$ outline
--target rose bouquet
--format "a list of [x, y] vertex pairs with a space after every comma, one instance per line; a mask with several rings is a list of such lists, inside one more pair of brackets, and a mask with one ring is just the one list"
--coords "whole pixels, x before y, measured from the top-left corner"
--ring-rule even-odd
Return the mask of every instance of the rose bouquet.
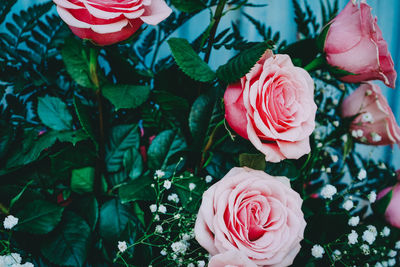
[[[337, 1], [321, 1], [322, 21], [318, 22], [310, 5], [293, 0], [299, 40], [289, 45], [262, 22], [241, 11], [242, 7], [266, 8], [246, 0], [107, 0], [55, 0], [36, 5], [17, 13], [9, 12], [17, 1], [1, 1], [0, 66], [0, 214], [3, 224], [0, 230], [0, 266], [247, 266], [398, 266], [400, 246], [400, 175], [387, 161], [359, 151], [360, 146], [394, 145], [400, 143], [400, 128], [377, 80], [394, 89], [397, 75], [387, 45], [366, 1], [350, 1], [340, 10]], [[236, 11], [255, 28], [261, 41], [248, 40], [236, 22], [224, 29], [220, 22]], [[177, 37], [176, 32], [188, 21], [196, 22], [201, 14], [209, 12], [210, 20], [193, 40]], [[209, 61], [220, 52], [231, 52], [236, 56], [211, 68]]]

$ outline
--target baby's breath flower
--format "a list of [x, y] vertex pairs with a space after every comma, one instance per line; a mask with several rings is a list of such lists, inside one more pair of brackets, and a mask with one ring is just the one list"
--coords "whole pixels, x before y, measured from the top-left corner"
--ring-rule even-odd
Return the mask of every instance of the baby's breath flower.
[[370, 203], [374, 203], [376, 201], [377, 195], [375, 191], [373, 191], [368, 194], [368, 199]]
[[157, 205], [155, 204], [151, 204], [153, 205], [149, 205], [151, 206], [149, 207], [151, 212], [153, 212], [153, 213], [157, 211]]
[[352, 230], [350, 234], [348, 236], [348, 243], [351, 245], [353, 245], [357, 243], [358, 241], [358, 235], [356, 231]]
[[363, 122], [372, 123], [373, 121], [373, 117], [371, 113], [367, 112], [363, 114], [362, 115], [361, 119]]
[[311, 252], [312, 256], [316, 258], [322, 258], [324, 253], [325, 253], [324, 248], [321, 246], [317, 244], [312, 247]]
[[204, 267], [205, 265], [205, 261], [201, 260], [199, 261], [197, 261], [197, 266], [200, 267]]
[[336, 155], [331, 155], [331, 158], [334, 163], [336, 163], [338, 161], [339, 157]]
[[388, 254], [389, 257], [392, 258], [396, 257], [397, 256], [397, 252], [393, 250], [390, 250]]
[[348, 222], [348, 225], [355, 227], [356, 226], [359, 224], [360, 220], [359, 216], [354, 216], [350, 218]]
[[333, 121], [333, 123], [332, 124], [336, 127], [340, 126], [339, 125], [339, 121]]
[[155, 175], [157, 178], [161, 178], [165, 176], [165, 172], [161, 170], [157, 170], [155, 171]]
[[124, 252], [127, 250], [127, 245], [125, 241], [118, 241], [118, 250], [123, 253]]
[[164, 180], [163, 187], [168, 190], [170, 189], [172, 184], [170, 180], [166, 180], [165, 182]]
[[191, 183], [189, 183], [189, 190], [192, 191], [195, 189], [196, 185], [197, 184]]
[[400, 241], [397, 241], [395, 244], [395, 249], [400, 250]]
[[155, 228], [155, 233], [159, 233], [159, 234], [163, 232], [163, 227], [161, 225], [157, 225]]
[[14, 215], [11, 215], [7, 216], [4, 220], [3, 225], [5, 229], [11, 229], [16, 225], [18, 224], [19, 219], [13, 216]]
[[332, 258], [336, 261], [340, 260], [342, 256], [342, 254], [339, 250], [335, 250], [334, 252], [333, 250]]
[[326, 199], [332, 199], [333, 195], [335, 195], [337, 192], [337, 190], [335, 186], [329, 184], [325, 186], [324, 186], [322, 190], [321, 191], [321, 196]]
[[380, 234], [381, 234], [381, 236], [385, 237], [389, 236], [391, 231], [390, 228], [389, 229], [386, 225], [382, 230]]
[[161, 250], [160, 253], [162, 256], [166, 256], [167, 254], [167, 250], [165, 248]]
[[206, 183], [210, 183], [212, 180], [213, 179], [212, 176], [208, 175], [205, 177], [205, 179]]
[[362, 180], [366, 178], [367, 177], [367, 173], [365, 169], [361, 169], [358, 174], [357, 178], [360, 180]]
[[375, 142], [380, 142], [382, 140], [382, 136], [381, 136], [377, 133], [373, 132], [371, 133], [372, 141]]
[[349, 200], [346, 200], [343, 204], [343, 208], [348, 211], [350, 211], [354, 206], [354, 205], [353, 201]]
[[370, 253], [370, 249], [368, 245], [366, 244], [364, 244], [360, 246], [361, 252], [365, 255], [369, 255]]
[[161, 204], [158, 208], [158, 212], [165, 214], [167, 212], [167, 208], [163, 205]]
[[394, 258], [388, 260], [388, 265], [391, 266], [395, 266], [396, 264], [396, 259]]
[[373, 244], [376, 238], [376, 237], [372, 231], [368, 230], [367, 230], [363, 232], [362, 239], [366, 242], [371, 245], [372, 244]]
[[170, 194], [167, 198], [168, 200], [169, 201], [176, 203], [179, 203], [179, 198], [177, 194], [175, 193]]

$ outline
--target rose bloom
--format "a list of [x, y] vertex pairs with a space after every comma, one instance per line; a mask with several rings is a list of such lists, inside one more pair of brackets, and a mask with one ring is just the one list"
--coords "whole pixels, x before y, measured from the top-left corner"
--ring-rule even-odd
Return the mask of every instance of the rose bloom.
[[213, 256], [210, 260], [207, 266], [210, 267], [227, 267], [225, 266], [234, 267], [257, 267], [257, 265], [242, 253], [240, 251], [236, 250], [231, 250], [233, 251], [228, 251], [224, 253]]
[[113, 44], [127, 39], [138, 30], [143, 23], [153, 25], [157, 24], [169, 16], [172, 11], [163, 0], [53, 0], [57, 7], [58, 14], [68, 25], [74, 34], [81, 38], [90, 40], [94, 43], [101, 46]]
[[[303, 238], [306, 223], [301, 209], [302, 201], [298, 193], [291, 189], [289, 181], [286, 177], [273, 177], [264, 172], [245, 168], [233, 168], [227, 175], [218, 182], [210, 187], [204, 194], [195, 225], [195, 233], [196, 239], [212, 256], [229, 251], [239, 251], [257, 265], [262, 266], [289, 266], [293, 261], [301, 247], [300, 242]], [[217, 259], [226, 260], [230, 263], [226, 256], [218, 256]]]
[[393, 187], [389, 187], [383, 190], [378, 194], [377, 199], [380, 199], [386, 195], [389, 191], [393, 190], [392, 197], [392, 198], [385, 212], [385, 218], [388, 223], [393, 226], [397, 228], [400, 228], [400, 211], [399, 207], [400, 203], [400, 170], [397, 171], [397, 172], [399, 183], [398, 183]]
[[357, 1], [349, 1], [347, 5], [331, 23], [325, 42], [324, 51], [326, 55], [327, 62], [331, 65], [355, 74], [341, 77], [340, 79], [346, 82], [356, 83], [371, 80], [381, 80], [388, 86], [394, 88], [397, 74], [394, 68], [394, 64], [386, 42], [382, 37], [382, 33], [377, 24], [377, 19], [372, 17], [371, 8], [368, 4], [363, 1], [358, 5]]
[[259, 62], [237, 83], [229, 85], [224, 95], [225, 111], [225, 118], [234, 131], [243, 137], [250, 140], [255, 147], [265, 155], [267, 161], [278, 162], [286, 158], [297, 159], [310, 152], [309, 137], [315, 127], [315, 116], [317, 107], [314, 102], [314, 83], [308, 72], [301, 68], [294, 66], [289, 56], [280, 54], [274, 55], [269, 49]]
[[353, 121], [350, 126], [350, 130], [354, 138], [358, 141], [366, 144], [375, 145], [386, 145], [400, 143], [400, 129], [397, 123], [390, 107], [379, 86], [368, 82], [363, 84], [344, 100], [341, 107], [342, 113], [342, 117], [352, 117], [358, 115]]

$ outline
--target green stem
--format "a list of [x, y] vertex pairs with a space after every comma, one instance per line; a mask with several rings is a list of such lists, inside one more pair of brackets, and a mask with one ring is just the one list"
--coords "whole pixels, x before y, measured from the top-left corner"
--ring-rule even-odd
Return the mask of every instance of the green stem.
[[98, 50], [94, 48], [91, 48], [90, 51], [89, 65], [90, 75], [92, 81], [96, 89], [95, 93], [98, 104], [99, 122], [99, 131], [100, 133], [99, 148], [97, 164], [95, 179], [94, 186], [94, 191], [96, 195], [101, 194], [102, 182], [102, 176], [105, 172], [105, 165], [104, 161], [105, 157], [105, 143], [103, 106], [102, 91], [99, 80], [97, 71], [98, 61], [97, 63], [98, 54]]
[[324, 65], [325, 65], [326, 61], [324, 56], [322, 55], [323, 56], [319, 56], [312, 61], [307, 65], [303, 68], [308, 72], [319, 69]]
[[220, 0], [218, 4], [214, 15], [213, 20], [211, 23], [213, 23], [213, 26], [211, 30], [206, 54], [205, 55], [204, 60], [207, 64], [209, 61], [213, 44], [217, 30], [220, 20], [223, 15], [223, 11], [225, 7], [227, 0]]

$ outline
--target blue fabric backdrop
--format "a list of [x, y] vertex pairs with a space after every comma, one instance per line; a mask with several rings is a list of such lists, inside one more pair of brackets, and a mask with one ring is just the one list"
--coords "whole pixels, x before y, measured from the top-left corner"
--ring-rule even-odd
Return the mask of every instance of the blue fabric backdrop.
[[[267, 7], [257, 8], [247, 7], [237, 11], [232, 12], [222, 20], [219, 29], [221, 30], [229, 27], [232, 19], [239, 22], [243, 35], [247, 36], [249, 40], [257, 40], [256, 32], [246, 19], [240, 13], [245, 12], [264, 22], [267, 26], [271, 26], [274, 31], [280, 31], [282, 39], [286, 39], [289, 43], [296, 40], [296, 26], [294, 20], [294, 16], [292, 0], [252, 0], [253, 3], [260, 4], [267, 4]], [[368, 0], [368, 4], [373, 8], [373, 14], [377, 16], [379, 25], [387, 42], [398, 73], [400, 70], [400, 38], [399, 34], [400, 28], [400, 0]], [[175, 35], [191, 39], [197, 37], [207, 26], [210, 19], [210, 15], [208, 11], [204, 11], [195, 18], [184, 25]], [[400, 151], [397, 146], [393, 149], [389, 147], [379, 148], [359, 145], [357, 148], [374, 157], [380, 157], [393, 162], [396, 167], [400, 168]], [[398, 89], [394, 90], [386, 87], [380, 83], [396, 116], [398, 122], [400, 122], [400, 83], [398, 78], [397, 83]], [[224, 62], [232, 56], [229, 52], [223, 50], [213, 51], [210, 63], [214, 67]], [[24, 9], [33, 4], [38, 3], [45, 2], [45, 0], [20, 0], [12, 11], [16, 11]], [[320, 0], [307, 0], [320, 19]], [[169, 52], [165, 45], [161, 50], [160, 56]], [[340, 0], [340, 9], [344, 7], [348, 0]]]

